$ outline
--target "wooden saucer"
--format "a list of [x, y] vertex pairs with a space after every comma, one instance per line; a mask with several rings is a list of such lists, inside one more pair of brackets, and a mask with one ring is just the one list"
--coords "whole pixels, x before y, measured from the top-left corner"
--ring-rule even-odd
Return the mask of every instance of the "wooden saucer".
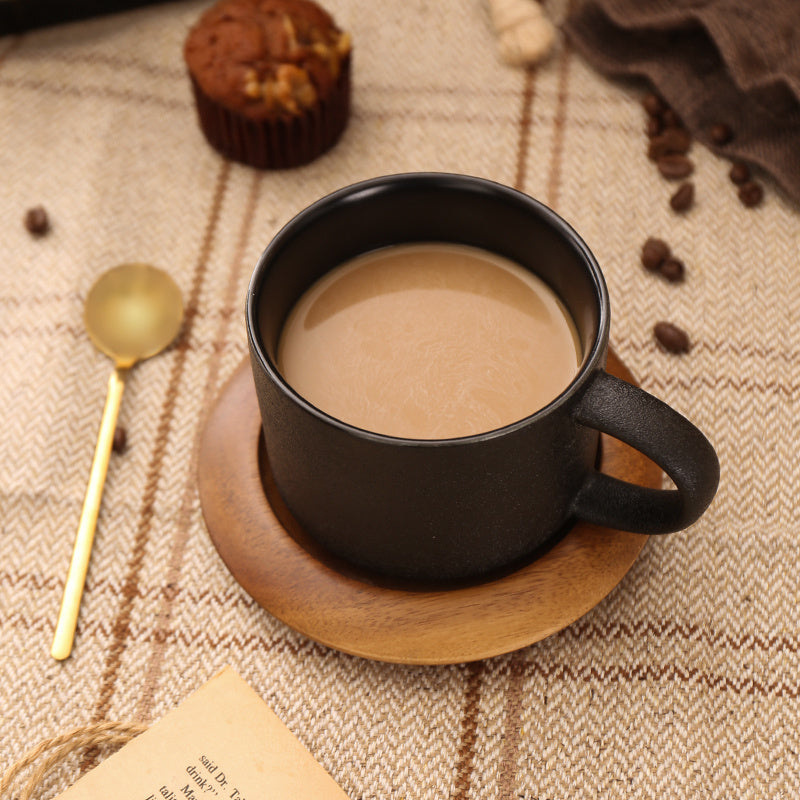
[[[199, 452], [198, 474], [200, 501], [211, 539], [235, 579], [264, 609], [296, 630], [321, 643], [344, 652], [371, 659], [408, 664], [460, 663], [507, 653], [540, 640], [574, 622], [603, 599], [618, 584], [638, 556], [648, 537], [579, 523], [541, 557], [512, 573], [480, 584], [432, 591], [382, 584], [322, 553], [291, 518], [273, 485], [260, 434], [260, 418], [249, 361], [242, 364], [223, 389], [205, 425]], [[662, 471], [652, 461], [615, 439], [602, 436], [602, 471], [652, 489], [661, 487]], [[615, 375], [634, 383], [628, 369], [611, 353], [607, 369]]]

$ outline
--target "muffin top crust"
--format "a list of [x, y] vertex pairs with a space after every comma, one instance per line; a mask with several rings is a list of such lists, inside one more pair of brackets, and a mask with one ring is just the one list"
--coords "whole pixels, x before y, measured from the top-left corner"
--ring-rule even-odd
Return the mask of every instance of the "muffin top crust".
[[204, 93], [224, 106], [254, 119], [301, 114], [329, 96], [349, 58], [350, 36], [338, 29], [329, 13], [310, 0], [221, 0], [203, 14], [190, 31], [185, 42], [184, 55], [189, 72]]

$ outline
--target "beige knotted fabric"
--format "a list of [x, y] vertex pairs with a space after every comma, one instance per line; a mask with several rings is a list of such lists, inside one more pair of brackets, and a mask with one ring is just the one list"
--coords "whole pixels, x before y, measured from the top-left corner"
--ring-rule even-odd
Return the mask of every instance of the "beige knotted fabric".
[[489, 0], [492, 19], [498, 38], [498, 49], [503, 60], [515, 66], [528, 66], [538, 63], [549, 55], [553, 47], [556, 35], [555, 28], [540, 3], [535, 0]]

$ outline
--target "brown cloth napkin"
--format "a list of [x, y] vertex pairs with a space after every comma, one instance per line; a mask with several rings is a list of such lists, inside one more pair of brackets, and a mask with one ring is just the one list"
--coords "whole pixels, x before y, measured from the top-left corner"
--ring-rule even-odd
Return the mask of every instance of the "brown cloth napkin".
[[[579, 52], [596, 68], [609, 76], [645, 76], [680, 116], [697, 139], [725, 157], [745, 160], [766, 170], [793, 199], [800, 202], [800, 1], [792, 0], [593, 0], [576, 5], [565, 21], [563, 29]], [[735, 131], [735, 138], [725, 146], [714, 145], [709, 136], [710, 127], [724, 121]]]

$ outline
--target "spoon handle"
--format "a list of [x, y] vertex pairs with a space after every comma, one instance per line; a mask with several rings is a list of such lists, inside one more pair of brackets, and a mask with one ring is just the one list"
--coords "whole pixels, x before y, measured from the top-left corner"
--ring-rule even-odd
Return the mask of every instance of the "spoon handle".
[[114, 435], [124, 387], [127, 370], [116, 368], [109, 378], [107, 396], [81, 515], [76, 536], [51, 650], [51, 655], [58, 660], [66, 659], [71, 653], [80, 605], [87, 572]]

